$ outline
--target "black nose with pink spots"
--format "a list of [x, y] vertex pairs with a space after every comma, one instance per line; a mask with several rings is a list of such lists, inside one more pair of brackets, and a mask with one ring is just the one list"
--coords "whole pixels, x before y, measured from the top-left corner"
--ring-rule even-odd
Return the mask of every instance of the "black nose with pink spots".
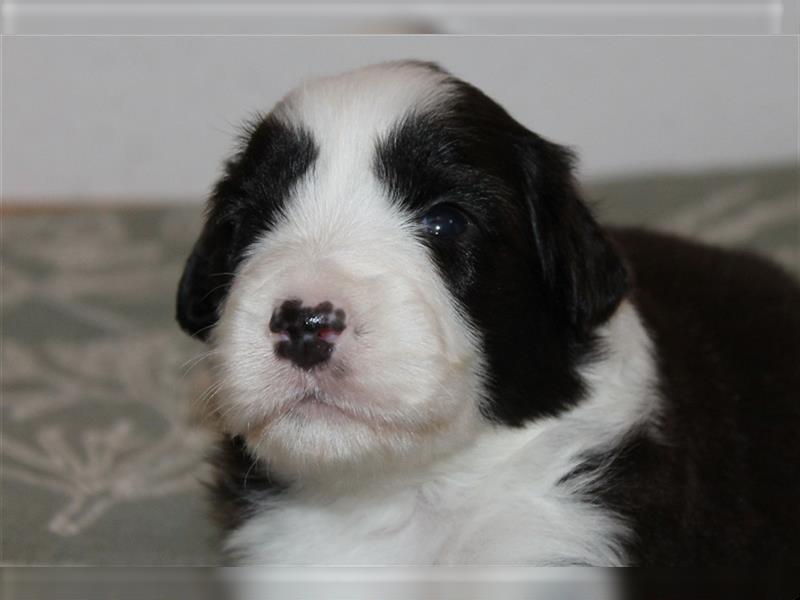
[[275, 344], [275, 352], [277, 356], [291, 361], [302, 369], [309, 370], [326, 362], [331, 355], [339, 336], [345, 329], [345, 311], [334, 307], [331, 302], [325, 301], [313, 307], [303, 306], [301, 301], [293, 299], [283, 302], [279, 308], [274, 311], [269, 323], [269, 330], [278, 336], [278, 340]]

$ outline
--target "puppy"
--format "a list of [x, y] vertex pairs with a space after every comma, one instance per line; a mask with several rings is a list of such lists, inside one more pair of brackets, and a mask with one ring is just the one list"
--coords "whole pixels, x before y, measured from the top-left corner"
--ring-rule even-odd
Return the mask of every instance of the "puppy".
[[209, 342], [216, 361], [217, 390], [206, 408], [225, 433], [215, 460], [214, 502], [230, 555], [239, 563], [398, 564], [669, 565], [797, 564], [800, 560], [800, 440], [800, 290], [787, 274], [763, 259], [638, 230], [603, 230], [592, 217], [573, 179], [571, 153], [529, 131], [483, 93], [433, 64], [409, 61], [382, 64], [307, 83], [289, 94], [266, 116], [254, 121], [211, 195], [205, 226], [187, 262], [178, 292], [177, 319], [186, 332]]

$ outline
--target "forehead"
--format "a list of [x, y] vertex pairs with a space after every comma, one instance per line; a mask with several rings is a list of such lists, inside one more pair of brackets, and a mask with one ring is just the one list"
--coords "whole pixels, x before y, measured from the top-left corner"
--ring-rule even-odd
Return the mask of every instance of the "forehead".
[[337, 192], [354, 193], [357, 186], [376, 188], [404, 204], [423, 205], [441, 195], [454, 194], [485, 197], [485, 192], [505, 194], [507, 183], [513, 179], [511, 167], [514, 163], [510, 139], [520, 127], [503, 109], [479, 91], [429, 63], [399, 62], [372, 66], [333, 77], [318, 79], [302, 85], [286, 96], [272, 113], [278, 120], [308, 133], [317, 147], [315, 162], [304, 182], [325, 187], [330, 196]]
[[397, 123], [411, 113], [429, 114], [441, 109], [455, 90], [454, 82], [450, 76], [431, 65], [423, 63], [404, 62], [370, 66], [337, 76], [317, 79], [299, 86], [283, 99], [274, 110], [275, 116], [288, 124], [301, 127], [312, 134], [323, 154], [350, 148], [364, 150], [373, 149], [376, 141], [387, 134]]
[[367, 67], [340, 75], [306, 82], [288, 94], [266, 118], [251, 125], [240, 151], [229, 163], [211, 198], [212, 220], [225, 219], [229, 213], [240, 223], [238, 239], [243, 246], [263, 229], [271, 229], [280, 216], [294, 216], [301, 223], [311, 210], [316, 215], [363, 215], [369, 208], [386, 212], [387, 200], [392, 207], [419, 211], [438, 199], [454, 198], [474, 205], [481, 214], [515, 196], [514, 189], [518, 187], [514, 147], [522, 127], [486, 95], [432, 64], [406, 61]]
[[296, 132], [300, 132], [313, 142], [315, 149], [314, 159], [285, 196], [283, 213], [288, 219], [309, 229], [322, 227], [329, 228], [344, 219], [351, 224], [356, 217], [362, 220], [378, 214], [385, 216], [392, 205], [390, 191], [375, 166], [384, 141], [410, 114], [430, 115], [445, 110], [453, 90], [450, 76], [436, 68], [423, 63], [391, 63], [365, 68], [333, 77], [318, 79], [299, 86], [284, 98], [272, 112], [271, 118]]

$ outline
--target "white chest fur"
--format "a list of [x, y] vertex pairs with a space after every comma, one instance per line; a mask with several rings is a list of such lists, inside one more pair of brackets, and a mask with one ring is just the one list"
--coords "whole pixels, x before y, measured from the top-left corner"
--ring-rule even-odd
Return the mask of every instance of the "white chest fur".
[[[504, 454], [505, 461], [491, 469], [489, 464], [471, 464], [462, 456], [463, 471], [440, 472], [427, 483], [413, 478], [386, 488], [330, 499], [320, 495], [298, 494], [280, 497], [240, 528], [230, 539], [229, 547], [247, 563], [290, 564], [490, 564], [552, 564], [581, 562], [619, 564], [617, 545], [625, 531], [618, 521], [582, 500], [573, 485], [558, 484], [559, 473], [545, 464], [541, 445], [534, 439], [526, 444], [520, 438], [533, 432], [495, 433], [494, 450]], [[557, 469], [564, 476], [567, 469]]]
[[591, 393], [580, 405], [557, 417], [544, 419], [520, 430], [490, 425], [467, 449], [427, 468], [390, 479], [391, 483], [361, 487], [353, 485], [350, 493], [333, 495], [306, 491], [279, 495], [230, 536], [227, 547], [246, 564], [512, 564], [545, 565], [573, 564], [624, 565], [622, 546], [628, 532], [622, 519], [593, 503], [586, 490], [588, 474], [564, 480], [588, 452], [613, 448], [630, 429], [645, 426], [653, 420], [657, 406], [652, 390], [655, 374], [648, 338], [632, 306], [624, 303], [603, 330], [607, 351], [602, 359], [583, 370]]

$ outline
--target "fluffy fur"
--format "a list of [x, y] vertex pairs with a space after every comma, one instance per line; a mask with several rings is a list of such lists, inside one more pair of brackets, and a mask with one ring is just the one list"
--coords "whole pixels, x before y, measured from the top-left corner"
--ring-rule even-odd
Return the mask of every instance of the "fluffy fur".
[[[800, 485], [793, 473], [800, 447], [793, 433], [800, 420], [795, 363], [800, 356], [800, 292], [787, 275], [763, 261], [640, 232], [605, 232], [591, 217], [571, 176], [571, 153], [525, 129], [485, 95], [435, 65], [410, 61], [378, 65], [304, 84], [251, 126], [211, 197], [206, 225], [187, 263], [178, 293], [178, 318], [185, 331], [209, 341], [216, 359], [218, 388], [206, 408], [225, 433], [216, 456], [215, 510], [227, 532], [225, 546], [237, 561], [249, 563], [379, 564], [486, 563], [549, 565], [710, 564], [798, 561]], [[312, 306], [328, 301], [348, 315], [330, 358], [318, 367], [303, 370], [278, 353], [269, 318], [288, 300]], [[451, 234], [426, 227], [432, 213], [456, 220]], [[754, 337], [769, 332], [775, 344], [753, 346]], [[763, 283], [756, 291], [747, 286], [751, 271]]]

